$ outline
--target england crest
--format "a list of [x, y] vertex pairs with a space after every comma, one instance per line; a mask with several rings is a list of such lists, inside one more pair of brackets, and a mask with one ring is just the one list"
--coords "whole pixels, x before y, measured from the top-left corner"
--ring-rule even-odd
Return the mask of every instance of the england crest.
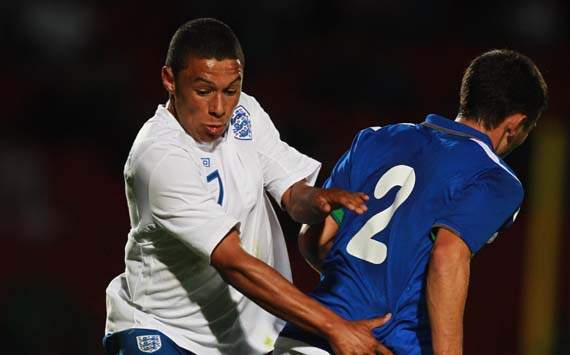
[[143, 336], [138, 336], [136, 337], [139, 350], [146, 353], [152, 353], [159, 350], [160, 349], [162, 344], [161, 343], [160, 335], [145, 335]]
[[230, 122], [235, 138], [242, 140], [252, 140], [251, 120], [249, 112], [241, 105], [236, 107], [230, 120]]

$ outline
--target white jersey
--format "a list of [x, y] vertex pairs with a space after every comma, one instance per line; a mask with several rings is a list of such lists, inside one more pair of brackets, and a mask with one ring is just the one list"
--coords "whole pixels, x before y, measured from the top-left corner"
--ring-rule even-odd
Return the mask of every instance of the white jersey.
[[112, 280], [107, 289], [107, 309], [106, 332], [112, 333], [131, 328], [146, 328], [161, 331], [181, 347], [199, 354], [256, 354], [270, 351], [284, 323], [261, 308], [225, 282], [210, 264], [210, 254], [227, 233], [236, 226], [240, 229], [241, 246], [248, 252], [273, 267], [290, 280], [291, 273], [282, 231], [265, 191], [269, 192], [279, 204], [286, 189], [304, 177], [313, 185], [321, 164], [283, 143], [273, 123], [254, 98], [243, 93], [232, 115], [226, 134], [213, 143], [199, 143], [186, 133], [178, 122], [164, 106], [159, 106], [154, 117], [147, 121], [136, 137], [125, 166], [124, 174], [131, 226], [125, 249], [125, 272]]

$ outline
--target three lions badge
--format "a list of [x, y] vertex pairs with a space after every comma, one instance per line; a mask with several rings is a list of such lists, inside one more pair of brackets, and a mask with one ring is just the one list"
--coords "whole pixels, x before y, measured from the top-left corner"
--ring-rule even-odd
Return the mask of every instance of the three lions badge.
[[138, 347], [140, 351], [147, 353], [152, 353], [159, 350], [162, 347], [160, 335], [145, 335], [143, 336], [137, 336], [136, 338]]
[[241, 105], [236, 107], [231, 117], [230, 122], [235, 138], [242, 140], [251, 140], [252, 138], [251, 122], [250, 113]]

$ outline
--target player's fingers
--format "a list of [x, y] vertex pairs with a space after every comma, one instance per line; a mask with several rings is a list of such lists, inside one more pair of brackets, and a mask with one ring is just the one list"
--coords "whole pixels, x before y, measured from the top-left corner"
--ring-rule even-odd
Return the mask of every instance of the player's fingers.
[[368, 199], [368, 195], [364, 193], [360, 192], [355, 192], [345, 191], [346, 194], [356, 199], [365, 200], [363, 199]]
[[[331, 208], [343, 207], [347, 209], [352, 212], [359, 214], [365, 213], [368, 209], [365, 203], [368, 199], [368, 197], [366, 194], [359, 192], [351, 192], [340, 189], [323, 189], [324, 194], [320, 195], [329, 203]], [[324, 211], [323, 207], [320, 209]]]
[[391, 319], [391, 313], [389, 313], [383, 316], [379, 317], [378, 317], [368, 320], [367, 319], [368, 325], [369, 327], [373, 329], [384, 325], [385, 324]]
[[388, 348], [381, 344], [379, 344], [376, 349], [376, 354], [383, 355], [393, 355], [393, 352], [388, 349]]
[[348, 193], [341, 199], [341, 203], [350, 210], [359, 214], [366, 212], [368, 208], [365, 203], [366, 200], [362, 197], [360, 193]]
[[362, 214], [362, 213], [366, 212], [367, 208], [366, 207], [359, 204], [357, 204], [351, 201], [347, 201], [342, 204], [342, 205], [350, 211], [354, 212], [358, 214]]
[[357, 201], [362, 204], [366, 204], [364, 203], [369, 200], [369, 199], [368, 195], [363, 193], [357, 192], [358, 193], [354, 193], [353, 196], [355, 199]]
[[358, 214], [362, 214], [366, 212], [367, 211], [367, 207], [364, 205], [357, 207], [353, 210]]

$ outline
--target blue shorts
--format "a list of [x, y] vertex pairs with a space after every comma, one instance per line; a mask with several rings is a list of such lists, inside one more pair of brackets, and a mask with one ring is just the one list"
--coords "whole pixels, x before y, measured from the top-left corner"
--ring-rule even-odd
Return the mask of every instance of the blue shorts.
[[158, 355], [195, 355], [195, 354], [180, 347], [164, 334], [156, 330], [148, 329], [134, 328], [123, 331], [106, 335], [103, 339], [103, 345], [106, 351], [107, 355], [142, 355], [151, 353]]

